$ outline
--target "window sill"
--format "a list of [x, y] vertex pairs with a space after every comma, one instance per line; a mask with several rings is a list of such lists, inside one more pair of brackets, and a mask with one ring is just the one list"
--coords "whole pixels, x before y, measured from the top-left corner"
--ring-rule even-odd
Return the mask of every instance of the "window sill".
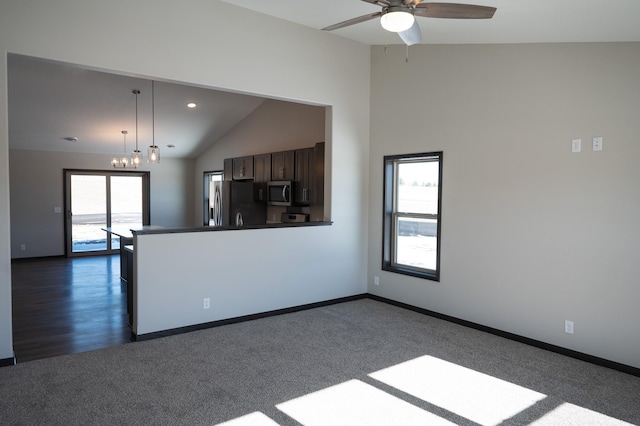
[[440, 280], [439, 274], [432, 272], [420, 271], [412, 269], [389, 265], [385, 263], [381, 269], [386, 271], [415, 277], [429, 280], [439, 282]]

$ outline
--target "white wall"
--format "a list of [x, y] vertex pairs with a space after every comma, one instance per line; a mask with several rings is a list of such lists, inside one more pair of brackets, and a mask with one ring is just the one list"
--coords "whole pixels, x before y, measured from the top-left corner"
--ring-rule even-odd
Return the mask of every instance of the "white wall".
[[[341, 268], [324, 268], [314, 282], [344, 282], [339, 290], [333, 285], [325, 292], [321, 286], [311, 287], [307, 300], [321, 300], [336, 294], [366, 292], [366, 204], [368, 184], [369, 94], [369, 69], [370, 51], [367, 46], [345, 40], [335, 35], [285, 22], [214, 0], [189, 0], [178, 2], [164, 2], [161, 7], [153, 0], [128, 1], [68, 0], [35, 3], [22, 0], [4, 0], [0, 8], [0, 135], [0, 268], [0, 359], [12, 357], [9, 210], [8, 139], [7, 124], [6, 53], [17, 53], [162, 80], [170, 80], [314, 104], [332, 106], [332, 133], [327, 135], [327, 153], [332, 169], [333, 184], [331, 217], [335, 224], [319, 235], [314, 234], [315, 243], [324, 250], [320, 258], [325, 265], [338, 264]], [[273, 246], [288, 246], [297, 241], [298, 234], [283, 232], [272, 236]], [[291, 273], [303, 276], [304, 271], [316, 269], [317, 257], [298, 261]], [[183, 251], [168, 250], [161, 255], [190, 257], [190, 251], [202, 248], [186, 244]], [[243, 243], [243, 233], [238, 233], [225, 243], [232, 248]], [[286, 297], [281, 287], [269, 293], [270, 298]], [[181, 285], [164, 281], [156, 285]], [[73, 26], [68, 24], [70, 16], [75, 17]], [[220, 261], [224, 264], [225, 255], [223, 250]], [[148, 246], [142, 240], [141, 251]]]
[[[0, 87], [0, 126], [0, 360], [6, 360], [14, 357], [13, 349], [12, 318], [11, 275], [9, 201], [9, 167], [8, 144], [7, 75], [7, 58], [4, 53], [0, 58], [0, 79], [3, 83]], [[0, 28], [1, 33], [6, 19], [0, 18], [3, 25]], [[0, 37], [0, 43], [4, 37]], [[0, 52], [5, 52], [4, 48]]]
[[[640, 43], [599, 44], [411, 46], [409, 63], [404, 62], [404, 48], [372, 49], [371, 159], [369, 291], [374, 294], [632, 366], [640, 368], [638, 257], [640, 250], [639, 192], [640, 124]], [[442, 225], [441, 283], [381, 271], [382, 159], [384, 155], [432, 151], [444, 150]], [[593, 153], [590, 142], [595, 135], [604, 137], [604, 151]], [[582, 153], [571, 153], [571, 139], [582, 138]], [[574, 320], [575, 335], [564, 334], [564, 320]], [[371, 285], [374, 275], [380, 276], [380, 286]]]
[[[137, 296], [137, 308], [133, 330], [139, 335], [186, 326], [349, 296], [366, 292], [359, 269], [355, 267], [351, 256], [334, 256], [343, 239], [339, 226], [308, 226], [282, 229], [238, 230], [137, 236], [135, 242]], [[203, 309], [203, 298], [210, 298], [211, 309]], [[355, 249], [350, 241], [344, 241], [350, 251]], [[179, 253], [189, 253], [189, 257], [180, 257]]]
[[[54, 207], [61, 207], [64, 213], [64, 169], [107, 170], [112, 156], [100, 155], [20, 150], [10, 150], [11, 253], [13, 258], [56, 256], [64, 255], [64, 229], [65, 215], [61, 213], [54, 213]], [[186, 226], [193, 226], [193, 191], [192, 178], [194, 160], [163, 158], [161, 163], [157, 165], [142, 164], [137, 170], [150, 172], [150, 190], [151, 224], [171, 227]], [[20, 244], [26, 244], [27, 251], [20, 251]]]

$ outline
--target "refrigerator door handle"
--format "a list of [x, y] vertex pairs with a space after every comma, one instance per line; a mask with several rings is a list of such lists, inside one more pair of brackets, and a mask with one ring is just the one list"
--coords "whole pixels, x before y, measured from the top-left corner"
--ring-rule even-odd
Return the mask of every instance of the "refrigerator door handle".
[[222, 204], [221, 189], [219, 183], [215, 183], [214, 190], [214, 196], [212, 212], [213, 226], [222, 226]]

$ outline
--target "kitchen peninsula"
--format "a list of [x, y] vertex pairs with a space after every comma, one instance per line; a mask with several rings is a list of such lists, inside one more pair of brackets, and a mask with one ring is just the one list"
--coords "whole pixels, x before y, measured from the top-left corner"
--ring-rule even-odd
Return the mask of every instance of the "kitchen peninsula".
[[[287, 273], [289, 267], [282, 257], [291, 259], [294, 255], [317, 256], [321, 260], [323, 255], [322, 247], [310, 243], [331, 229], [331, 221], [234, 226], [148, 229], [132, 230], [133, 245], [123, 246], [128, 258], [127, 303], [132, 340], [139, 341], [213, 326], [219, 321], [291, 306], [280, 304], [287, 300], [273, 300], [260, 294], [269, 288], [268, 284], [262, 290], [254, 291], [246, 288], [277, 277], [281, 286], [296, 277]], [[293, 232], [296, 245], [282, 246], [282, 239], [290, 238]], [[310, 248], [304, 252], [299, 249], [298, 244]], [[262, 278], [253, 277], [257, 272]], [[292, 290], [292, 295], [301, 290]], [[231, 260], [224, 261], [229, 255]]]

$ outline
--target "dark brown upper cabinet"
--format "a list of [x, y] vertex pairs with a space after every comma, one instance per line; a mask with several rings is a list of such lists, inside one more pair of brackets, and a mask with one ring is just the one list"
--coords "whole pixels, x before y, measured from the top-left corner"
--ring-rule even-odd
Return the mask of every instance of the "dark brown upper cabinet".
[[263, 154], [259, 155], [254, 155], [254, 197], [255, 201], [266, 202], [266, 190], [267, 184], [271, 179], [271, 154]]
[[295, 200], [298, 205], [308, 205], [312, 203], [314, 184], [314, 174], [315, 170], [314, 165], [314, 148], [307, 148], [303, 149], [295, 150], [295, 179], [296, 183], [295, 192]]
[[292, 150], [288, 151], [284, 151], [271, 154], [271, 181], [286, 180], [294, 180], [295, 151]]
[[247, 156], [241, 157], [233, 158], [233, 180], [250, 180], [254, 179], [254, 156]]

